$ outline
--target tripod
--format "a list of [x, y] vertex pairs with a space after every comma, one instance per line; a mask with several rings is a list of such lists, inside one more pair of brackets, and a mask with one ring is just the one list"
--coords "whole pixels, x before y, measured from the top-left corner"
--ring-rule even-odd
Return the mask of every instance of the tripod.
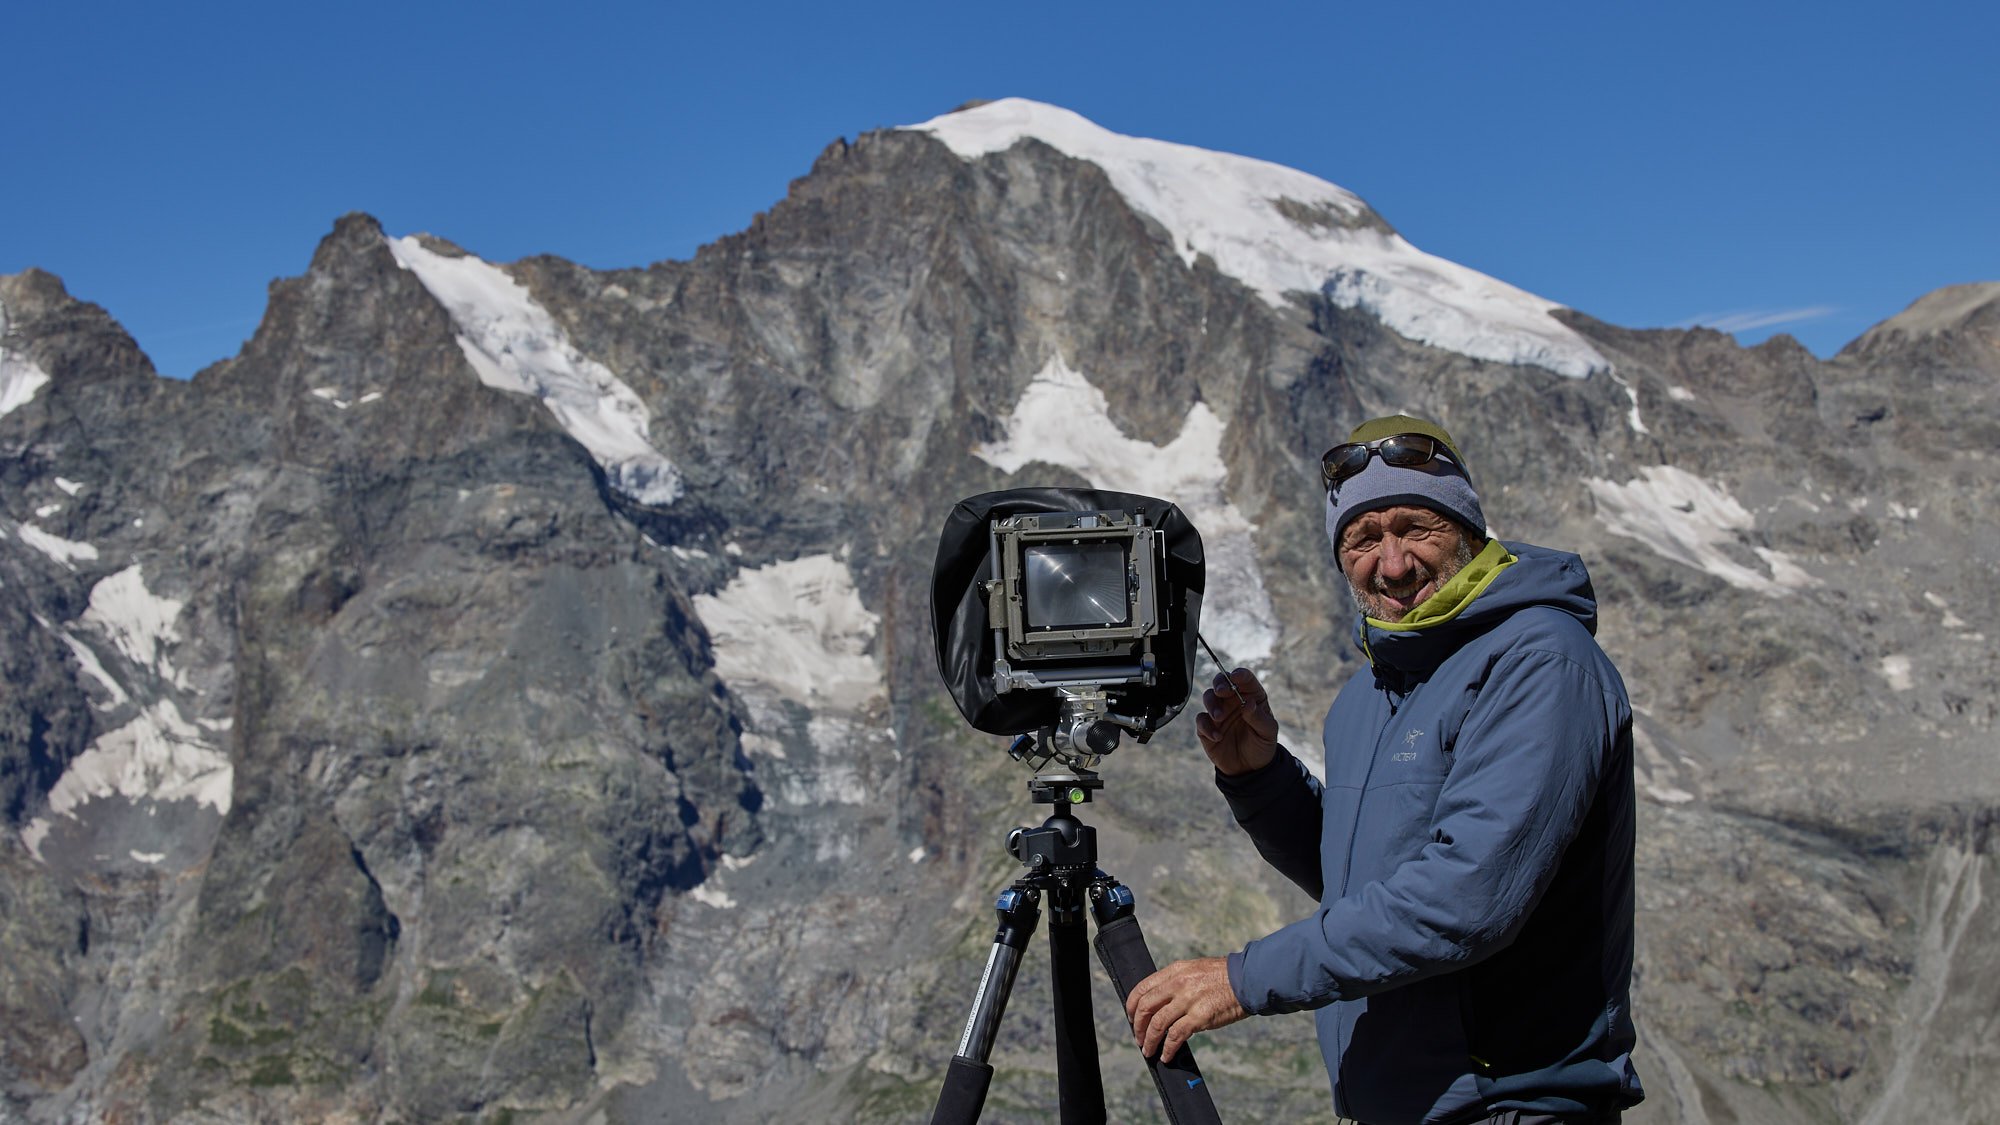
[[[1090, 997], [1084, 916], [1086, 904], [1097, 922], [1096, 950], [1122, 1004], [1132, 987], [1156, 970], [1136, 918], [1134, 897], [1128, 888], [1097, 868], [1095, 830], [1079, 821], [1071, 810], [1104, 784], [1091, 770], [1079, 768], [1038, 773], [1029, 784], [1032, 800], [1054, 807], [1040, 828], [1012, 830], [1007, 839], [1007, 850], [1029, 870], [999, 895], [996, 905], [999, 927], [962, 1036], [931, 1118], [932, 1125], [971, 1125], [981, 1114], [993, 1073], [988, 1057], [1022, 957], [1039, 919], [1041, 897], [1047, 895], [1060, 1119], [1063, 1125], [1103, 1125], [1106, 1115]], [[1220, 1125], [1220, 1120], [1189, 1046], [1182, 1045], [1171, 1063], [1146, 1060], [1169, 1121], [1177, 1125]]]

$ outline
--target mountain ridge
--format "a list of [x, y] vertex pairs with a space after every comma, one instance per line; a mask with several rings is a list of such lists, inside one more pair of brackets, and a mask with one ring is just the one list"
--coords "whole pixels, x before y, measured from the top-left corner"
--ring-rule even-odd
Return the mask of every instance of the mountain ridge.
[[[929, 1103], [990, 927], [986, 896], [1013, 875], [996, 841], [1027, 812], [1012, 763], [964, 731], [937, 688], [925, 606], [935, 524], [956, 497], [1020, 482], [1096, 485], [1116, 471], [1190, 491], [1244, 590], [1257, 579], [1271, 608], [1267, 683], [1306, 757], [1331, 688], [1354, 665], [1344, 594], [1326, 564], [1313, 457], [1359, 417], [1405, 409], [1441, 417], [1467, 445], [1497, 533], [1575, 548], [1592, 559], [1608, 647], [1632, 683], [1640, 736], [1642, 1121], [1865, 1119], [1888, 1108], [1977, 1115], [1994, 1107], [1992, 1037], [1952, 1035], [1989, 1002], [1991, 824], [2000, 793], [1989, 754], [2000, 680], [1991, 644], [1993, 378], [1973, 320], [1822, 361], [1780, 340], [1747, 350], [1711, 330], [1628, 330], [1559, 310], [1553, 314], [1610, 364], [1576, 377], [1425, 345], [1322, 289], [1271, 303], [1132, 205], [1106, 170], [1035, 142], [966, 158], [932, 136], [901, 129], [836, 143], [752, 226], [678, 262], [600, 272], [544, 256], [497, 268], [554, 326], [508, 339], [602, 365], [645, 406], [647, 440], [683, 477], [671, 503], [645, 503], [530, 383], [494, 384], [478, 331], [407, 266], [372, 218], [341, 218], [301, 277], [283, 280], [245, 351], [184, 383], [159, 377], [117, 325], [40, 274], [0, 279], [7, 349], [50, 377], [0, 417], [0, 623], [10, 631], [0, 695], [8, 832], [0, 834], [0, 996], [0, 1109], [31, 1119], [542, 1113], [556, 1119], [916, 1118]], [[1136, 888], [1157, 957], [1224, 951], [1311, 907], [1261, 869], [1224, 814], [1184, 729], [1108, 762], [1103, 861]], [[1327, 1110], [1308, 1027], [1274, 1019], [1213, 1035], [1203, 1058], [1235, 1116], [1308, 1119]], [[158, 762], [197, 748], [229, 763], [228, 812], [141, 786], [54, 809], [64, 776], [121, 730], [158, 738]], [[1002, 1044], [992, 1120], [1036, 1120], [1048, 1072], [1031, 957]], [[1114, 1048], [1105, 1062], [1118, 1117], [1150, 1114], [1145, 1073]], [[1104, 457], [1046, 440], [1054, 419], [1091, 421]]]

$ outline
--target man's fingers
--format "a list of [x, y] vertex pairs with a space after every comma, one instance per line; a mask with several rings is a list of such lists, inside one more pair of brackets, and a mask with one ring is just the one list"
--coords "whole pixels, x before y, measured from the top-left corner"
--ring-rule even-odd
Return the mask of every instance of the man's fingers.
[[1128, 1019], [1136, 1028], [1159, 1006], [1163, 997], [1160, 988], [1165, 982], [1162, 971], [1157, 971], [1137, 983], [1127, 995], [1125, 1006]]
[[1221, 733], [1215, 722], [1204, 712], [1196, 715], [1195, 719], [1196, 731], [1198, 737], [1205, 745], [1212, 746], [1219, 741]]
[[1135, 985], [1126, 997], [1126, 1011], [1137, 1041], [1143, 1053], [1150, 1054], [1170, 1021], [1164, 1014], [1172, 1001], [1172, 989], [1164, 969], [1150, 975]]
[[1212, 719], [1218, 728], [1224, 728], [1240, 717], [1247, 713], [1245, 703], [1227, 692], [1211, 689], [1204, 691], [1202, 698], [1202, 712]]
[[1127, 1013], [1140, 1049], [1149, 1058], [1157, 1053], [1161, 1061], [1170, 1061], [1192, 1035], [1241, 1020], [1247, 1015], [1228, 984], [1226, 960], [1218, 957], [1176, 962], [1142, 980], [1127, 996]]
[[1221, 708], [1239, 712], [1254, 711], [1268, 707], [1268, 697], [1255, 675], [1247, 669], [1239, 669], [1227, 676], [1218, 674], [1214, 678], [1212, 687], [1203, 692], [1204, 708], [1214, 715]]
[[1153, 1013], [1144, 1031], [1136, 1034], [1143, 1055], [1151, 1058], [1157, 1051], [1160, 1062], [1169, 1062], [1192, 1035], [1208, 1028], [1208, 1023], [1189, 1008], [1184, 1000], [1177, 998]]
[[1266, 700], [1266, 692], [1255, 674], [1247, 668], [1238, 668], [1225, 675], [1218, 674], [1215, 678], [1215, 686], [1227, 692], [1231, 692], [1246, 705], [1253, 706]]
[[1143, 979], [1135, 985], [1128, 993], [1125, 1000], [1125, 1010], [1129, 1022], [1135, 1022], [1139, 1008], [1157, 973]]
[[[1170, 998], [1156, 1009], [1143, 1012], [1144, 1026], [1135, 1025], [1135, 1036], [1143, 1056], [1151, 1057], [1159, 1050], [1172, 1029], [1184, 1016], [1183, 1003], [1177, 998]], [[1181, 1040], [1185, 1040], [1186, 1034], [1182, 1033]]]
[[1194, 1016], [1194, 1007], [1200, 1000], [1198, 992], [1191, 992], [1194, 962], [1176, 962], [1142, 980], [1127, 995], [1126, 1008], [1136, 1041], [1143, 1055], [1151, 1057], [1157, 1053], [1162, 1061], [1169, 1061], [1192, 1034], [1207, 1026]]

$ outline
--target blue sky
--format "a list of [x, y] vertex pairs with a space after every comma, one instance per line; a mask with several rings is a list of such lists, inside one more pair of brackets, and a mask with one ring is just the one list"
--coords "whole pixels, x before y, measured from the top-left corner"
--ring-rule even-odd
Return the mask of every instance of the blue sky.
[[494, 262], [547, 252], [603, 268], [682, 258], [771, 206], [831, 140], [926, 119], [969, 99], [1025, 96], [1065, 106], [1115, 130], [1256, 156], [1301, 168], [1359, 193], [1417, 245], [1613, 323], [1636, 327], [1715, 323], [1751, 342], [1787, 330], [1824, 355], [1939, 285], [2000, 278], [1999, 8], [1966, 3], [1312, 3], [755, 4], [350, 4], [70, 3], [10, 7], [0, 179], [0, 273], [39, 265], [121, 320], [166, 374], [183, 376], [235, 352], [254, 329], [271, 279], [299, 274], [336, 216], [367, 210], [392, 233], [435, 232]]

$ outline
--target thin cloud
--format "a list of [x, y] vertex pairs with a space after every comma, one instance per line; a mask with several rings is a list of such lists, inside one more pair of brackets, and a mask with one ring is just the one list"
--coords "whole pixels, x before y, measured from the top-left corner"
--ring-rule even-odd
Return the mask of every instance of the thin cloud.
[[1794, 309], [1778, 310], [1754, 309], [1723, 313], [1704, 313], [1678, 323], [1673, 327], [1682, 328], [1701, 326], [1729, 333], [1749, 331], [1823, 318], [1839, 311], [1834, 306], [1809, 306]]

